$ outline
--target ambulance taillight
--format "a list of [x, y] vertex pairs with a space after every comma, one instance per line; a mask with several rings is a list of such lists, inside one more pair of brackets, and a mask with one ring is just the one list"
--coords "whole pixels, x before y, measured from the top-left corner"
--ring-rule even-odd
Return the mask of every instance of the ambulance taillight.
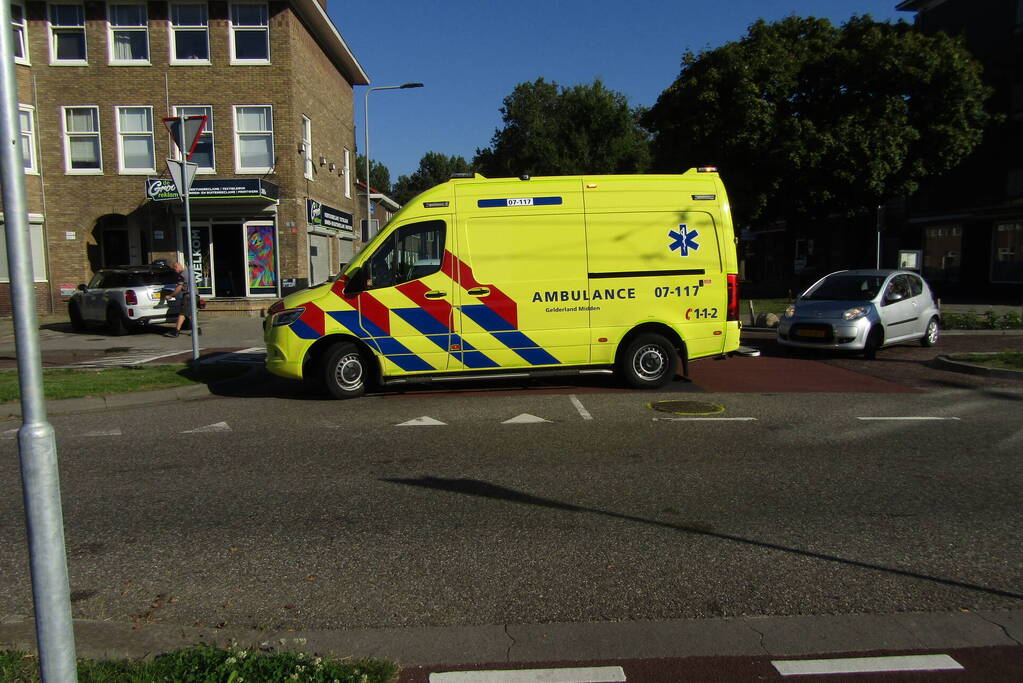
[[727, 321], [739, 321], [739, 282], [738, 275], [729, 273], [727, 276]]

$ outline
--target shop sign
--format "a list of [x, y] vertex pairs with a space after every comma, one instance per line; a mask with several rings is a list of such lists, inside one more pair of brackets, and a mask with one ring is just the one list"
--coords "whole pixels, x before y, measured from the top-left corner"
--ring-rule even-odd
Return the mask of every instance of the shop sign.
[[349, 233], [353, 233], [353, 215], [313, 200], [307, 198], [307, 219], [309, 224], [344, 231]]
[[[259, 198], [276, 202], [279, 198], [279, 186], [260, 178], [233, 178], [231, 179], [209, 179], [195, 180], [189, 190], [189, 199], [248, 199]], [[163, 201], [176, 200], [180, 198], [174, 182], [170, 179], [158, 178], [146, 178], [146, 196], [153, 201]]]

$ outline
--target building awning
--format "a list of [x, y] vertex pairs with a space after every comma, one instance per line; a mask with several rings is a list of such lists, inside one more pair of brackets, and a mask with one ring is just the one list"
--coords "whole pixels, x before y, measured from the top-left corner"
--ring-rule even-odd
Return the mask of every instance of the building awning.
[[[279, 186], [262, 178], [229, 178], [225, 179], [195, 179], [189, 191], [189, 200], [255, 200], [277, 204], [279, 200]], [[146, 197], [152, 201], [161, 201], [180, 200], [180, 196], [173, 181], [165, 178], [147, 178], [145, 187]]]

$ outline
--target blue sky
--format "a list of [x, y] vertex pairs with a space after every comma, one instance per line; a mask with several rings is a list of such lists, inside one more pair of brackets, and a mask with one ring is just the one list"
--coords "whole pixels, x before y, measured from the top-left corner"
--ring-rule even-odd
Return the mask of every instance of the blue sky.
[[[739, 39], [756, 19], [776, 20], [791, 15], [825, 17], [840, 24], [853, 15], [870, 14], [877, 20], [912, 20], [914, 14], [894, 11], [899, 0], [721, 0], [715, 2], [678, 0], [375, 0], [360, 2], [328, 0], [329, 15], [375, 86], [422, 82], [425, 88], [374, 92], [369, 96], [371, 157], [389, 167], [392, 181], [415, 170], [422, 155], [432, 151], [472, 159], [476, 149], [486, 146], [501, 123], [499, 107], [518, 83], [542, 78], [569, 86], [601, 79], [608, 88], [625, 94], [632, 105], [652, 106], [660, 93], [678, 76], [681, 56], [686, 50], [699, 51]], [[361, 152], [364, 140], [363, 115], [365, 87], [356, 87], [357, 142]]]

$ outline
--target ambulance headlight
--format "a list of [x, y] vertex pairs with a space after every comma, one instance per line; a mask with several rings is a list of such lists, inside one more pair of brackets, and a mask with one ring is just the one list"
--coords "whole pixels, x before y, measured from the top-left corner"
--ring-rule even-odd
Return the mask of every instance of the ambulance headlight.
[[849, 321], [860, 319], [868, 314], [869, 310], [867, 307], [856, 307], [846, 310], [843, 314], [843, 319]]
[[287, 326], [299, 319], [304, 312], [305, 308], [298, 308], [283, 310], [275, 314], [272, 318], [272, 324], [274, 327], [281, 326]]
[[796, 308], [794, 304], [789, 304], [786, 308], [784, 312], [784, 318], [792, 318], [795, 314]]

